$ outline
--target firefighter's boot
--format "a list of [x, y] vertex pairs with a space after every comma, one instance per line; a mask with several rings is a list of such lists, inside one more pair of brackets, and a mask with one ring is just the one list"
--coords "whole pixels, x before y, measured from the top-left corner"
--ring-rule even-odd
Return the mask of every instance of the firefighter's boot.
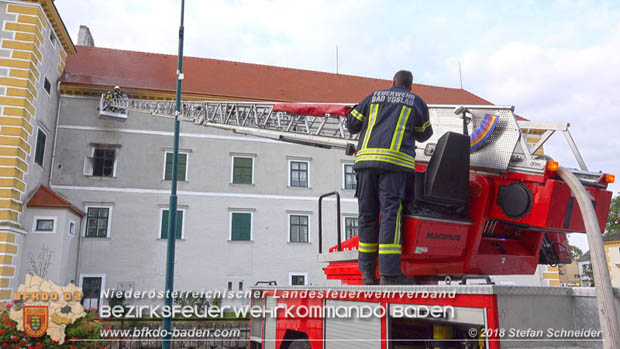
[[380, 285], [416, 285], [416, 283], [415, 279], [407, 277], [403, 275], [386, 275], [381, 277]]
[[362, 274], [362, 281], [364, 285], [378, 285], [379, 283], [375, 272], [363, 271]]

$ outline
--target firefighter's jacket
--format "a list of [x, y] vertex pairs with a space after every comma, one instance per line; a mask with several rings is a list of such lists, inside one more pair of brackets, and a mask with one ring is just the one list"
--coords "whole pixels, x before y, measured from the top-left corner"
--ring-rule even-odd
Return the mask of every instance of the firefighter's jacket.
[[370, 168], [381, 168], [393, 171], [413, 172], [415, 168], [415, 141], [421, 142], [425, 141], [432, 136], [433, 132], [430, 124], [428, 108], [422, 98], [400, 86], [395, 86], [387, 90], [375, 91], [352, 109], [348, 114], [346, 124], [349, 131], [353, 134], [360, 133], [354, 167], [355, 169]]

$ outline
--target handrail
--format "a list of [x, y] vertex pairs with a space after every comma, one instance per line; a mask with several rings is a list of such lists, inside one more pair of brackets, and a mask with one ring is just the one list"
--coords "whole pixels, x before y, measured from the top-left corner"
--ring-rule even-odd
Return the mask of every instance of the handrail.
[[337, 245], [338, 251], [342, 251], [341, 244], [341, 230], [340, 217], [341, 213], [340, 200], [340, 194], [336, 191], [325, 193], [319, 197], [319, 206], [318, 210], [319, 220], [318, 236], [319, 254], [323, 253], [322, 252], [322, 202], [324, 198], [330, 196], [335, 195], [337, 203]]

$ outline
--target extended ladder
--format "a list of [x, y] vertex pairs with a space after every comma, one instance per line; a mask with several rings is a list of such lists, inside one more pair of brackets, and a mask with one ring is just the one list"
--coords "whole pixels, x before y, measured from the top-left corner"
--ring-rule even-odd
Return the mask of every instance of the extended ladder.
[[[246, 102], [222, 101], [206, 102], [184, 101], [179, 116], [181, 120], [192, 122], [195, 124], [224, 129], [243, 134], [251, 135], [310, 145], [341, 148], [346, 148], [348, 144], [356, 143], [357, 135], [351, 135], [345, 127], [346, 115], [350, 107], [344, 104], [338, 105], [342, 108], [333, 108], [334, 104], [307, 104], [305, 115], [291, 113], [289, 109], [284, 107], [291, 104], [277, 104], [265, 102]], [[127, 118], [127, 110], [135, 111], [165, 117], [176, 117], [176, 101], [146, 100], [120, 98], [107, 100], [102, 96], [100, 107], [100, 114], [102, 118], [113, 119], [121, 121]]]
[[[353, 149], [359, 135], [351, 135], [345, 127], [346, 115], [353, 105], [347, 104], [324, 104], [229, 101], [183, 101], [179, 116], [181, 120], [204, 126], [228, 130], [237, 133], [308, 145], [331, 148]], [[538, 172], [544, 169], [545, 161], [538, 161], [536, 153], [556, 130], [563, 133], [580, 167], [580, 177], [590, 177], [585, 164], [568, 129], [569, 123], [554, 123], [523, 121], [516, 121], [513, 112], [513, 107], [485, 105], [483, 106], [466, 106], [471, 112], [470, 134], [474, 131], [486, 113], [493, 113], [499, 116], [502, 131], [489, 138], [491, 146], [472, 154], [472, 166], [493, 170], [506, 171], [510, 166], [514, 170], [530, 172]], [[175, 100], [148, 100], [125, 98], [106, 99], [102, 94], [99, 106], [101, 118], [122, 121], [126, 120], [129, 111], [144, 113], [163, 117], [174, 118], [177, 114]], [[453, 112], [454, 106], [444, 105], [429, 105], [431, 120], [435, 134], [429, 141], [419, 144], [416, 159], [421, 162], [425, 162], [432, 152], [432, 145], [442, 133], [449, 131], [461, 132], [463, 122]]]

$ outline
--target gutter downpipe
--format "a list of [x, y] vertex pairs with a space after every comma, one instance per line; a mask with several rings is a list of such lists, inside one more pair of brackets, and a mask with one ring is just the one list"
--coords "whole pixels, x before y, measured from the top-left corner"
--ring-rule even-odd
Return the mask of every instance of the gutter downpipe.
[[58, 126], [60, 114], [61, 106], [60, 83], [61, 85], [60, 79], [57, 83], [57, 91], [58, 95], [57, 108], [57, 113], [55, 122], [54, 139], [52, 149], [52, 154], [51, 158], [49, 175], [48, 182], [48, 186], [51, 190], [51, 185], [53, 173], [56, 150], [58, 131]]

